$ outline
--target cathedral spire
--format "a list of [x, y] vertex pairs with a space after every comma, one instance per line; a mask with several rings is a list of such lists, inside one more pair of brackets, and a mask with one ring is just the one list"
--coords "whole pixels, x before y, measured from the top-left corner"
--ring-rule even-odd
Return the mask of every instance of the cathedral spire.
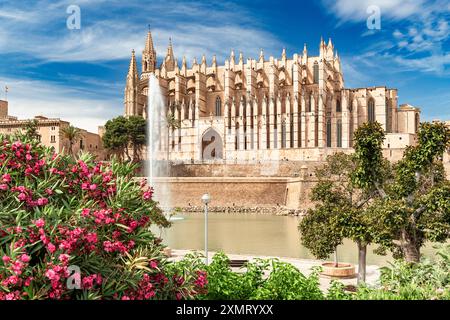
[[283, 48], [282, 53], [282, 60], [286, 60], [286, 50], [287, 49]]
[[264, 62], [264, 53], [262, 48], [260, 49], [259, 62]]
[[167, 53], [165, 58], [165, 62], [166, 70], [169, 71], [173, 71], [175, 68], [176, 61], [175, 60], [173, 49], [172, 40], [170, 36], [169, 40], [169, 44], [167, 49]]
[[329, 48], [333, 48], [333, 46], [332, 41], [330, 36], [327, 47]]
[[322, 36], [321, 37], [319, 48], [319, 54], [320, 58], [324, 58], [326, 53], [327, 48]]
[[125, 90], [124, 97], [125, 113], [128, 117], [130, 115], [135, 115], [137, 111], [137, 92], [139, 77], [134, 49], [133, 48], [128, 72], [127, 77]]
[[135, 51], [133, 48], [129, 67], [128, 76], [126, 77], [137, 77], [140, 75], [138, 75], [136, 59], [135, 55]]
[[156, 52], [154, 48], [152, 36], [151, 31], [149, 25], [149, 28], [146, 41], [145, 48], [142, 55], [142, 73], [151, 73], [155, 71], [156, 65]]

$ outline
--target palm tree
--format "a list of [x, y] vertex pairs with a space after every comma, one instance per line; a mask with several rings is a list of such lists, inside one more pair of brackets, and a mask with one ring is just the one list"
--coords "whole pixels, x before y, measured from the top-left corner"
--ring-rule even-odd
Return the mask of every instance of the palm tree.
[[[167, 115], [166, 119], [167, 131], [167, 161], [169, 162], [170, 141], [170, 129], [172, 129], [172, 130], [180, 128], [180, 122], [175, 118], [174, 114], [169, 112]], [[175, 105], [175, 113], [177, 109], [177, 108]]]
[[70, 144], [70, 148], [69, 149], [70, 155], [73, 155], [73, 146], [78, 140], [82, 138], [82, 130], [71, 125], [68, 126], [61, 129], [62, 136], [63, 138], [68, 140]]

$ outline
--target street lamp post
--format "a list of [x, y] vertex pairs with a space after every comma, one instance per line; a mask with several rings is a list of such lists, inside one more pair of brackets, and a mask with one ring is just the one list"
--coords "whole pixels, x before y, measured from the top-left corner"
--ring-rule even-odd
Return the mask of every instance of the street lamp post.
[[208, 265], [208, 205], [211, 200], [211, 198], [209, 194], [207, 193], [203, 195], [201, 199], [205, 206], [204, 210], [205, 216], [205, 264]]

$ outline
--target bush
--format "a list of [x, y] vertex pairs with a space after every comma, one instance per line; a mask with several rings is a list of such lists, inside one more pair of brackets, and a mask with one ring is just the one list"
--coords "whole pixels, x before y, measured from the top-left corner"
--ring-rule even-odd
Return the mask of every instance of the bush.
[[198, 297], [202, 299], [221, 300], [235, 300], [239, 299], [246, 300], [293, 300], [322, 299], [323, 296], [319, 288], [319, 284], [317, 270], [310, 276], [306, 277], [292, 265], [275, 260], [268, 260], [258, 259], [251, 263], [247, 263], [245, 272], [236, 273], [231, 270], [228, 257], [224, 253], [219, 253], [214, 256], [211, 264], [206, 267], [208, 278], [207, 293]]
[[450, 245], [443, 245], [437, 252], [435, 262], [425, 258], [419, 263], [414, 264], [401, 260], [395, 260], [390, 267], [385, 267], [381, 269], [380, 285], [376, 286], [362, 286], [358, 287], [356, 293], [348, 293], [344, 291], [344, 286], [337, 282], [332, 285], [328, 292], [328, 299], [380, 300], [432, 300], [441, 299], [445, 300], [450, 299]]
[[132, 178], [136, 165], [124, 164], [114, 161], [110, 164], [95, 162], [91, 156], [86, 154], [75, 160], [68, 156], [55, 154], [51, 150], [24, 136], [0, 136], [0, 257], [0, 299], [191, 299], [207, 285], [205, 275], [199, 268], [200, 264], [173, 264], [168, 262], [162, 254], [161, 240], [155, 237], [149, 230], [151, 224], [167, 227], [169, 223], [152, 197], [152, 190]]

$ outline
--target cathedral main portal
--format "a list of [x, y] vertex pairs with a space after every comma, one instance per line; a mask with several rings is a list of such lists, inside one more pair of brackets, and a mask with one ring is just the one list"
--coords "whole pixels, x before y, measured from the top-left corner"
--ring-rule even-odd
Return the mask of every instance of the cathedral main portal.
[[210, 160], [223, 159], [223, 143], [222, 139], [220, 135], [216, 130], [210, 128], [206, 130], [202, 137], [202, 160]]

